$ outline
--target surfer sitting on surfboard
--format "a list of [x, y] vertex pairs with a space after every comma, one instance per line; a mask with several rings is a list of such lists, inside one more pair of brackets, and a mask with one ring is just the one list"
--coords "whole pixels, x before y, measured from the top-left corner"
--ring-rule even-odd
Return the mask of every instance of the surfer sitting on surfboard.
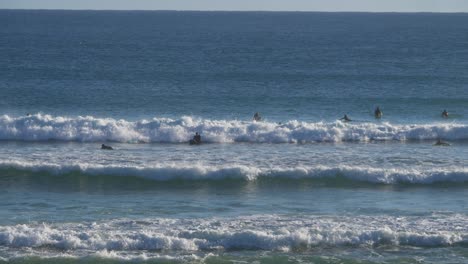
[[442, 117], [447, 118], [448, 118], [448, 113], [444, 108], [444, 111], [442, 113]]

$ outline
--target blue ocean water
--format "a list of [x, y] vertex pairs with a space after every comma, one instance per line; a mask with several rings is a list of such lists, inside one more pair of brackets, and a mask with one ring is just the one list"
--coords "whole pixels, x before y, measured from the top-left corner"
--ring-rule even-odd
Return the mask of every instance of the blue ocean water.
[[[468, 234], [468, 147], [468, 14], [228, 12], [56, 11], [0, 10], [0, 262], [25, 263], [127, 262], [146, 263], [231, 263], [235, 262], [288, 263], [467, 263]], [[188, 142], [196, 132], [201, 133], [203, 144], [191, 147]], [[373, 111], [379, 105], [384, 117], [375, 120]], [[251, 120], [255, 111], [263, 116], [261, 123]], [[102, 143], [113, 146], [113, 152], [99, 149]], [[353, 121], [348, 123], [338, 120], [346, 113]], [[450, 146], [433, 146], [439, 138]], [[444, 108], [450, 113], [448, 119], [440, 116]]]

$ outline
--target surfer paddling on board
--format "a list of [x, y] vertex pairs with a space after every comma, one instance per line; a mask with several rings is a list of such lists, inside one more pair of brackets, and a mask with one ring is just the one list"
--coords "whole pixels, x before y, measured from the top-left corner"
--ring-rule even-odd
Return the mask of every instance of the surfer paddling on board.
[[376, 119], [380, 119], [382, 117], [383, 113], [380, 109], [379, 106], [377, 106], [374, 112], [374, 115]]
[[450, 144], [441, 140], [442, 139], [438, 139], [436, 143], [435, 142], [434, 146], [450, 146]]
[[444, 110], [441, 115], [442, 115], [443, 118], [448, 118], [449, 116], [448, 112], [444, 109]]
[[338, 120], [343, 120], [344, 122], [348, 122], [352, 121], [347, 115], [346, 113], [344, 116], [345, 117], [343, 117]]
[[110, 146], [108, 146], [104, 144], [102, 144], [101, 147], [101, 149], [106, 150], [112, 150], [114, 149]]
[[189, 141], [190, 145], [196, 145], [201, 144], [201, 136], [197, 131], [195, 135], [194, 135], [193, 139]]

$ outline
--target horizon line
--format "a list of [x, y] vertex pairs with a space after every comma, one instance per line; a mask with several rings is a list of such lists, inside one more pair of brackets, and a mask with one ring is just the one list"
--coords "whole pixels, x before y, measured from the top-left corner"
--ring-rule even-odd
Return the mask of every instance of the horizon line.
[[467, 14], [468, 11], [357, 11], [345, 11], [311, 10], [233, 10], [215, 9], [211, 10], [183, 9], [177, 10], [179, 9], [84, 9], [73, 9], [51, 8], [0, 8], [0, 10], [7, 10], [30, 11], [105, 11], [122, 12], [126, 11], [139, 12], [252, 12], [279, 13], [283, 12], [296, 13], [388, 13], [419, 14], [423, 13], [430, 14]]

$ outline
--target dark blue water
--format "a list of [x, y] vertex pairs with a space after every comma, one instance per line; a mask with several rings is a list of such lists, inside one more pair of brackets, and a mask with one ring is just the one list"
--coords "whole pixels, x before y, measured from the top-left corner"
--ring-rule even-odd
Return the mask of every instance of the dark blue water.
[[378, 14], [356, 13], [176, 12], [14, 11], [2, 10], [0, 18], [1, 30], [0, 87], [3, 97], [0, 108], [4, 113], [19, 114], [42, 112], [50, 114], [89, 115], [107, 117], [137, 118], [159, 116], [179, 117], [183, 115], [193, 115], [220, 119], [250, 117], [253, 112], [260, 111], [272, 119], [282, 121], [294, 119], [309, 120], [334, 120], [345, 112], [362, 119], [369, 116], [376, 104], [382, 106], [390, 120], [415, 120], [436, 118], [444, 108], [466, 120], [468, 52], [468, 14]]

